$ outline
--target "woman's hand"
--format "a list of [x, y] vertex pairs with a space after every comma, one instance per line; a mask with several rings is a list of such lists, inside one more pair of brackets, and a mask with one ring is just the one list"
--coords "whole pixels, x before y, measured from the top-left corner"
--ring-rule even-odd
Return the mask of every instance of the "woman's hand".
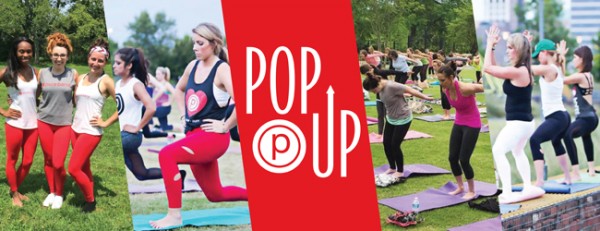
[[105, 120], [104, 122], [100, 116], [95, 116], [90, 120], [90, 124], [93, 126], [102, 128], [106, 128], [108, 125]]
[[208, 122], [206, 123], [201, 125], [201, 129], [207, 132], [222, 133], [226, 133], [228, 130], [225, 125], [225, 122], [221, 120], [209, 119], [204, 119], [203, 122]]
[[123, 131], [134, 134], [137, 134], [139, 131], [136, 126], [128, 124], [126, 124], [125, 126], [124, 124]]
[[487, 39], [487, 44], [488, 48], [489, 46], [493, 47], [498, 43], [500, 38], [499, 35], [499, 29], [497, 25], [495, 24], [494, 24], [486, 31]]
[[533, 36], [528, 30], [524, 30], [522, 34], [530, 43], [533, 41]]
[[21, 117], [21, 111], [10, 108], [9, 109], [5, 111], [2, 115], [7, 118], [16, 119], [22, 118]]
[[565, 40], [561, 40], [557, 45], [557, 50], [558, 54], [559, 54], [563, 57], [565, 57], [569, 50], [569, 48], [567, 48], [567, 45]]

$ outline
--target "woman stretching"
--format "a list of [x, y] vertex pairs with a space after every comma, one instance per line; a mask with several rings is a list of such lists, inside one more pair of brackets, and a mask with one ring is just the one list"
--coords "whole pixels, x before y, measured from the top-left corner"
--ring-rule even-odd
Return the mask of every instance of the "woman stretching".
[[496, 164], [502, 185], [503, 192], [499, 197], [499, 203], [505, 203], [511, 199], [512, 193], [511, 168], [505, 153], [512, 151], [519, 172], [522, 178], [524, 187], [524, 192], [534, 188], [531, 183], [531, 177], [529, 161], [524, 151], [524, 148], [529, 138], [533, 133], [535, 129], [535, 124], [531, 110], [531, 104], [532, 84], [533, 80], [531, 70], [531, 50], [529, 41], [524, 35], [515, 33], [510, 36], [507, 41], [507, 52], [512, 66], [505, 67], [497, 66], [495, 60], [494, 54], [495, 46], [499, 40], [499, 28], [493, 24], [489, 31], [487, 31], [487, 44], [483, 68], [486, 73], [497, 78], [504, 79], [503, 90], [506, 95], [506, 99], [505, 108], [507, 121], [505, 127], [499, 132], [492, 149], [494, 160]]
[[401, 145], [409, 129], [412, 119], [412, 112], [407, 103], [404, 97], [404, 93], [408, 93], [419, 98], [427, 100], [434, 99], [412, 88], [396, 82], [383, 79], [379, 76], [374, 75], [372, 71], [366, 73], [367, 77], [363, 82], [364, 89], [380, 95], [381, 100], [385, 106], [386, 112], [386, 123], [384, 127], [383, 141], [384, 149], [390, 168], [384, 173], [377, 176], [382, 184], [379, 186], [386, 186], [390, 184], [401, 183], [405, 181], [403, 170], [404, 165], [403, 160], [403, 153], [401, 149]]
[[[541, 147], [541, 143], [551, 141], [560, 166], [565, 174], [564, 183], [570, 184], [571, 180], [568, 168], [568, 162], [565, 148], [561, 142], [564, 137], [570, 124], [570, 116], [563, 105], [562, 98], [562, 94], [564, 85], [563, 80], [562, 62], [561, 56], [557, 53], [555, 43], [547, 39], [542, 39], [537, 45], [532, 57], [539, 59], [541, 65], [535, 65], [531, 68], [534, 75], [541, 75], [542, 77], [539, 82], [541, 92], [542, 110], [545, 120], [536, 130], [530, 139], [530, 147], [534, 161], [534, 165], [536, 173], [536, 181], [535, 185], [541, 187], [544, 183], [544, 156]], [[528, 33], [526, 30], [525, 34], [527, 37]]]
[[[579, 165], [577, 151], [573, 138], [582, 137], [585, 152], [588, 164], [588, 173], [590, 177], [595, 177], [594, 152], [594, 147], [591, 134], [598, 126], [598, 117], [593, 106], [592, 99], [592, 94], [594, 86], [594, 79], [591, 73], [592, 68], [593, 56], [591, 49], [586, 46], [578, 47], [574, 52], [574, 57], [573, 62], [578, 72], [565, 78], [564, 84], [574, 84], [574, 99], [576, 120], [572, 122], [567, 131], [564, 140], [571, 163], [572, 167], [572, 180], [577, 181], [581, 179], [579, 172]], [[568, 50], [566, 47], [566, 42], [561, 41], [558, 52], [563, 56]]]
[[74, 179], [85, 197], [85, 202], [82, 208], [82, 212], [91, 212], [95, 210], [96, 206], [93, 177], [90, 166], [90, 157], [101, 140], [103, 129], [114, 123], [118, 118], [118, 113], [115, 111], [105, 122], [102, 118], [102, 111], [106, 98], [111, 97], [116, 101], [114, 80], [104, 72], [104, 68], [108, 61], [110, 56], [108, 49], [108, 43], [102, 39], [97, 39], [89, 50], [88, 57], [88, 65], [90, 71], [77, 80], [77, 87], [75, 95], [77, 108], [74, 117], [72, 129], [72, 154], [69, 164], [69, 173]]
[[64, 166], [70, 140], [73, 106], [73, 94], [75, 86], [75, 79], [79, 77], [76, 70], [66, 67], [69, 55], [73, 52], [71, 42], [68, 37], [60, 33], [55, 33], [47, 37], [48, 43], [47, 52], [50, 57], [52, 62], [52, 66], [48, 68], [44, 68], [40, 70], [40, 81], [42, 98], [39, 106], [38, 117], [38, 128], [40, 142], [44, 156], [44, 168], [49, 188], [50, 193], [43, 202], [43, 206], [47, 207], [52, 205], [52, 209], [57, 209], [61, 208], [63, 201], [63, 192], [66, 173]]
[[463, 197], [463, 199], [469, 200], [475, 197], [474, 180], [474, 173], [470, 163], [470, 159], [478, 139], [481, 127], [481, 123], [480, 114], [476, 103], [475, 94], [484, 91], [482, 84], [473, 84], [460, 82], [456, 78], [456, 65], [453, 60], [448, 64], [443, 66], [438, 70], [437, 75], [440, 84], [444, 89], [449, 102], [456, 110], [456, 117], [450, 137], [449, 154], [449, 160], [452, 171], [456, 179], [458, 187], [455, 191], [448, 193], [454, 195], [461, 194], [464, 190], [462, 174], [464, 172], [468, 184], [469, 190]]
[[164, 132], [173, 130], [173, 125], [169, 125], [167, 117], [171, 111], [171, 96], [174, 92], [174, 89], [170, 82], [170, 72], [169, 68], [165, 67], [156, 67], [156, 78], [160, 84], [164, 86], [164, 91], [155, 92], [156, 96], [154, 97], [156, 105], [156, 112], [154, 116], [158, 118], [159, 124], [160, 129]]
[[[209, 201], [213, 202], [232, 201], [244, 201], [248, 199], [246, 189], [234, 186], [223, 187], [220, 182], [218, 160], [227, 150], [230, 140], [229, 130], [236, 125], [237, 121], [235, 110], [229, 118], [225, 120], [228, 101], [233, 98], [233, 91], [231, 81], [231, 76], [226, 54], [223, 50], [223, 37], [219, 29], [212, 24], [202, 23], [192, 30], [193, 48], [197, 59], [189, 63], [176, 86], [178, 95], [185, 93], [185, 102], [179, 101], [178, 105], [185, 113], [186, 137], [165, 147], [160, 151], [159, 160], [165, 184], [169, 207], [167, 215], [162, 219], [149, 222], [153, 227], [160, 228], [182, 224], [181, 209], [182, 191], [181, 193], [182, 178], [178, 170], [178, 164], [189, 164], [196, 180]], [[201, 95], [207, 98], [206, 104], [198, 104], [198, 100]]]
[[[37, 123], [36, 100], [38, 92], [38, 72], [29, 64], [33, 57], [34, 43], [30, 39], [23, 37], [19, 37], [12, 43], [6, 68], [1, 72], [0, 79], [7, 86], [9, 98], [12, 100], [8, 109], [0, 108], [0, 112], [6, 119], [5, 127], [6, 147], [7, 151], [6, 156], [6, 176], [10, 189], [10, 195], [12, 199], [12, 205], [22, 207], [23, 205], [22, 201], [29, 198], [20, 193], [18, 189], [28, 174], [32, 163], [36, 148], [38, 136]], [[23, 153], [22, 156], [21, 165], [15, 169], [18, 160], [18, 156], [21, 149]]]

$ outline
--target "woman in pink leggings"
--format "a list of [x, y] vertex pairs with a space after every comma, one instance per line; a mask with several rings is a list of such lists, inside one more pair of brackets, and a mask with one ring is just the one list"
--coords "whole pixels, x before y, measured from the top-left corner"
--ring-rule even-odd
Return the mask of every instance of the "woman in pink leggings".
[[246, 189], [234, 186], [222, 187], [220, 180], [217, 159], [223, 155], [229, 146], [230, 138], [229, 130], [236, 125], [237, 121], [235, 110], [226, 121], [225, 118], [228, 101], [233, 99], [230, 69], [227, 63], [227, 56], [223, 49], [223, 37], [219, 29], [212, 24], [202, 23], [192, 30], [193, 48], [197, 59], [189, 63], [176, 86], [176, 94], [180, 96], [185, 92], [185, 111], [183, 100], [178, 102], [179, 109], [185, 112], [186, 137], [165, 147], [160, 151], [159, 160], [166, 189], [169, 207], [167, 215], [162, 219], [149, 222], [154, 228], [162, 228], [182, 224], [181, 209], [181, 193], [182, 178], [178, 168], [178, 164], [189, 164], [196, 180], [209, 201], [213, 202], [230, 201], [247, 201], [247, 194]]
[[[29, 199], [17, 190], [29, 172], [37, 145], [38, 134], [37, 125], [36, 101], [39, 79], [38, 80], [39, 73], [29, 64], [33, 58], [34, 44], [32, 40], [24, 37], [18, 37], [11, 45], [7, 67], [0, 72], [0, 82], [4, 82], [8, 90], [8, 94], [12, 101], [8, 109], [0, 108], [0, 114], [6, 118], [5, 128], [6, 136], [6, 176], [10, 189], [10, 193], [12, 200], [12, 205], [22, 207], [23, 205], [22, 201]], [[21, 149], [22, 155], [21, 165], [15, 169]]]

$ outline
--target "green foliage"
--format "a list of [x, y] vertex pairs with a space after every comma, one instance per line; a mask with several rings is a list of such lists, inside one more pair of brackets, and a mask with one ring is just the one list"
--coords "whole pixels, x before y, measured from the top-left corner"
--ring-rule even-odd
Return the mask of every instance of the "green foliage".
[[54, 32], [60, 32], [64, 33], [71, 39], [74, 48], [74, 52], [70, 58], [71, 62], [85, 64], [87, 56], [87, 50], [94, 40], [100, 37], [106, 37], [106, 30], [104, 17], [103, 4], [101, 0], [87, 0], [81, 1], [63, 0], [4, 0], [0, 6], [0, 27], [0, 60], [7, 60], [11, 41], [18, 36], [27, 36], [35, 42], [35, 64], [49, 60], [45, 50], [47, 44], [46, 37]]
[[[189, 62], [195, 57], [192, 48], [191, 36], [186, 36], [183, 38], [176, 38], [174, 30], [176, 23], [174, 19], [169, 19], [164, 12], [157, 13], [153, 18], [144, 10], [128, 25], [128, 29], [132, 32], [128, 40], [124, 44], [124, 46], [140, 48], [144, 51], [145, 56], [150, 62], [150, 72], [159, 66], [165, 66], [170, 68], [172, 79], [176, 81], [176, 77], [181, 75]], [[192, 28], [189, 28], [190, 32]]]
[[403, 50], [409, 47], [420, 49], [442, 50], [465, 52], [477, 52], [477, 47], [471, 2], [467, 0], [453, 1], [445, 1], [423, 0], [418, 1], [410, 0], [353, 0], [352, 4], [358, 48], [365, 48], [372, 45], [381, 50], [386, 47]]
[[[600, 81], [600, 54], [598, 54], [597, 51], [594, 55], [594, 61], [592, 71], [593, 76], [596, 81]], [[597, 38], [592, 39], [592, 48], [591, 46], [592, 51], [596, 51], [600, 50], [600, 33], [599, 31], [596, 37]]]

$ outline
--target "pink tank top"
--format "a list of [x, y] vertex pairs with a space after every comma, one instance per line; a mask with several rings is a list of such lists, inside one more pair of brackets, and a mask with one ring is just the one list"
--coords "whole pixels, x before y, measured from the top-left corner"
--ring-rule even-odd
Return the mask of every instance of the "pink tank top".
[[156, 105], [157, 107], [161, 107], [165, 104], [169, 102], [169, 96], [166, 92], [164, 93], [157, 99], [156, 100]]
[[480, 114], [476, 103], [475, 94], [467, 97], [463, 96], [460, 92], [458, 80], [455, 80], [454, 83], [456, 91], [456, 99], [452, 99], [452, 98], [448, 89], [445, 89], [445, 93], [447, 96], [449, 103], [456, 109], [456, 113], [455, 124], [475, 128], [481, 128], [481, 121]]

